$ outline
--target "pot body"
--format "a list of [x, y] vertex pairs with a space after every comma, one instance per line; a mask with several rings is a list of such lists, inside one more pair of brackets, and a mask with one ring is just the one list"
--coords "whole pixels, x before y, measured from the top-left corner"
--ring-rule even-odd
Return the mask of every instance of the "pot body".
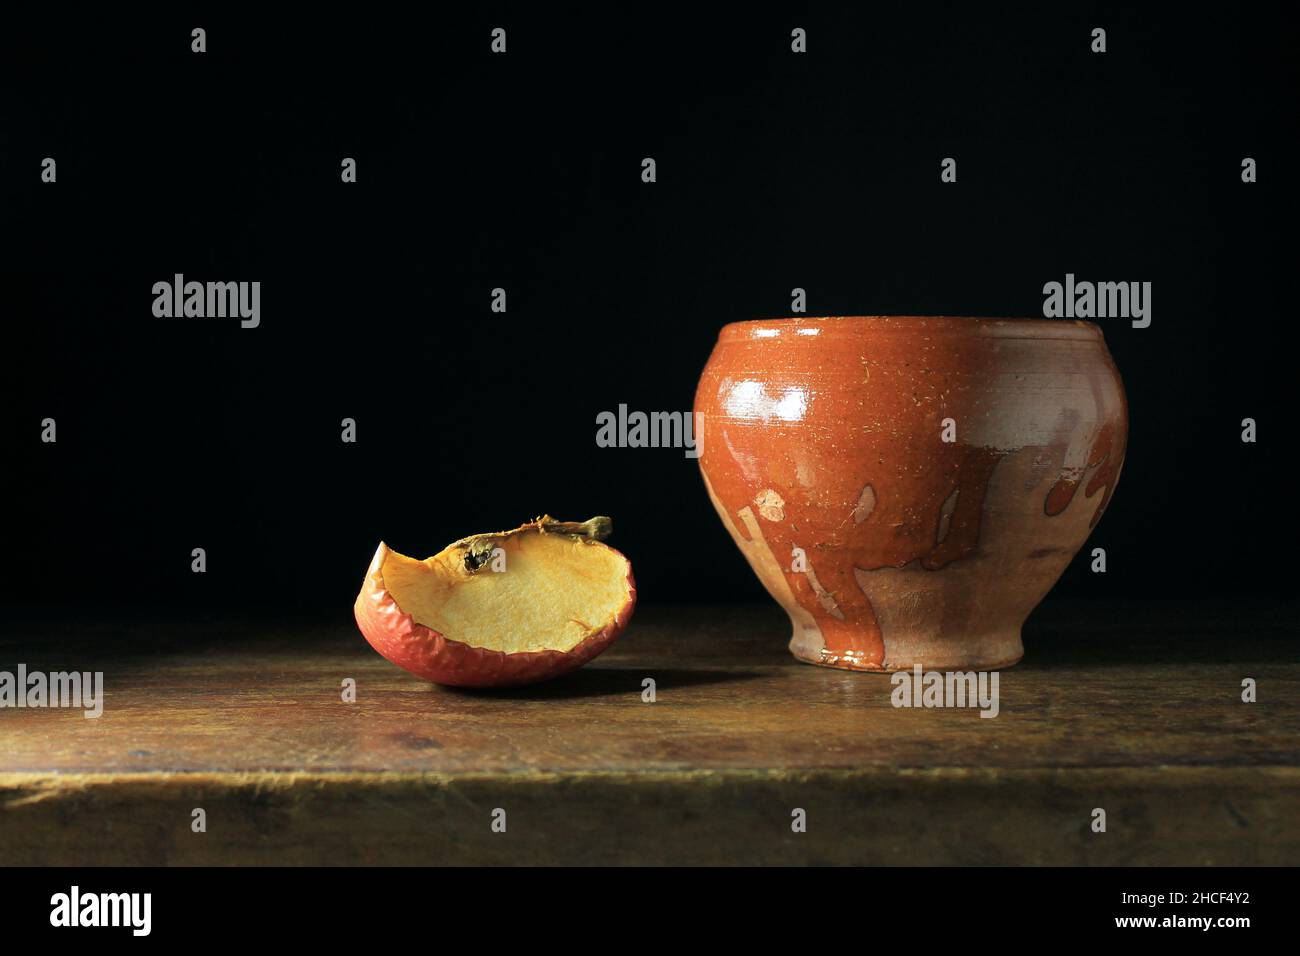
[[894, 316], [789, 319], [726, 325], [700, 380], [694, 407], [702, 430], [699, 461], [708, 493], [722, 521], [766, 588], [792, 618], [791, 653], [809, 663], [868, 671], [992, 669], [1017, 662], [1022, 654], [1020, 628], [1083, 544], [1111, 498], [1124, 459], [1128, 412], [1122, 384], [1098, 326], [1085, 322]]

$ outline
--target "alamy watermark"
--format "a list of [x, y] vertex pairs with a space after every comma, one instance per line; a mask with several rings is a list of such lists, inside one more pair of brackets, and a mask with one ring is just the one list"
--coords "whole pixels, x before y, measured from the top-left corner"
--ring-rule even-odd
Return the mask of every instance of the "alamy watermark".
[[70, 708], [83, 709], [85, 718], [91, 719], [101, 717], [103, 710], [103, 672], [53, 672], [29, 671], [24, 663], [18, 663], [16, 672], [0, 671], [0, 708]]
[[54, 927], [130, 927], [134, 936], [148, 936], [151, 931], [151, 893], [82, 893], [78, 885], [72, 885], [69, 893], [56, 893], [51, 898], [50, 925]]
[[154, 295], [153, 316], [160, 318], [216, 318], [239, 317], [243, 328], [256, 328], [260, 323], [260, 281], [220, 282], [185, 281], [183, 274], [177, 273], [170, 282], [164, 280], [154, 283], [152, 290]]
[[917, 663], [911, 671], [898, 671], [890, 676], [894, 689], [891, 694], [891, 704], [896, 708], [936, 708], [941, 707], [980, 708], [980, 718], [995, 718], [999, 712], [999, 671], [955, 672], [922, 671], [921, 665]]
[[682, 448], [687, 459], [698, 459], [702, 450], [703, 432], [703, 417], [701, 413], [659, 411], [655, 412], [629, 411], [627, 404], [619, 404], [617, 413], [603, 410], [596, 417], [596, 445], [602, 448]]
[[1065, 282], [1049, 281], [1043, 287], [1044, 302], [1043, 311], [1044, 318], [1129, 318], [1133, 328], [1147, 328], [1151, 323], [1151, 305], [1152, 285], [1150, 281], [1106, 282], [1076, 281], [1074, 273], [1066, 273]]

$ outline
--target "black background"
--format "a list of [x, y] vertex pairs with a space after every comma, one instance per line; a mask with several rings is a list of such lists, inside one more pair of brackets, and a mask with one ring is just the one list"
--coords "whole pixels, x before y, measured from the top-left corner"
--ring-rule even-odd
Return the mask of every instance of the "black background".
[[[1151, 328], [1101, 320], [1130, 397], [1131, 435], [1121, 486], [1090, 544], [1108, 549], [1109, 573], [1090, 574], [1084, 549], [1056, 593], [1115, 597], [1266, 596], [1290, 592], [1296, 525], [1288, 454], [1294, 435], [1296, 37], [1277, 9], [1240, 6], [1192, 15], [1102, 7], [964, 9], [855, 4], [851, 11], [790, 5], [720, 14], [657, 7], [379, 15], [365, 8], [304, 13], [285, 23], [195, 13], [6, 24], [0, 178], [5, 516], [0, 599], [10, 606], [112, 608], [161, 604], [201, 612], [284, 610], [346, 616], [377, 541], [421, 557], [468, 533], [511, 527], [544, 511], [566, 519], [611, 514], [646, 603], [758, 600], [763, 592], [707, 503], [696, 465], [678, 450], [596, 448], [595, 418], [603, 409], [686, 410], [721, 325], [789, 314], [792, 287], [807, 289], [809, 314], [914, 313], [1040, 316], [1043, 283], [1064, 278], [1153, 282]], [[262, 323], [153, 318], [151, 285], [179, 271], [189, 279], [262, 281]], [[489, 53], [492, 27], [508, 29], [508, 54]], [[790, 29], [807, 28], [809, 53], [790, 53]], [[191, 27], [207, 28], [208, 53], [190, 53]], [[40, 443], [40, 420], [57, 418], [58, 444]], [[58, 183], [39, 182], [42, 157], [57, 158]], [[342, 157], [357, 158], [357, 184], [339, 182]], [[958, 159], [958, 183], [940, 183], [940, 160]], [[358, 444], [340, 442], [341, 418], [358, 420]], [[191, 548], [207, 549], [208, 574], [191, 574]], [[1108, 53], [1089, 52], [1094, 26], [1107, 28]], [[1259, 421], [1258, 444], [1239, 441], [1245, 416]], [[508, 313], [489, 311], [495, 286], [508, 290]], [[1244, 156], [1258, 160], [1258, 183], [1241, 183]], [[642, 183], [640, 161], [655, 157], [659, 182]]]

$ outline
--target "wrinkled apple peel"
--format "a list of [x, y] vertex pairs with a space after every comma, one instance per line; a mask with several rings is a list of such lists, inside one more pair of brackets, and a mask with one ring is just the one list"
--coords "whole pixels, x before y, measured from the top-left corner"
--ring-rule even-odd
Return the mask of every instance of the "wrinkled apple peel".
[[[463, 686], [507, 686], [547, 679], [581, 666], [602, 651], [625, 627], [635, 605], [636, 590], [629, 561], [619, 552], [600, 542], [612, 531], [609, 518], [594, 518], [584, 523], [560, 522], [545, 516], [512, 531], [467, 537], [424, 560], [409, 558], [380, 543], [354, 609], [362, 633], [382, 656], [416, 674], [439, 683]], [[495, 570], [497, 558], [504, 558], [504, 570]]]

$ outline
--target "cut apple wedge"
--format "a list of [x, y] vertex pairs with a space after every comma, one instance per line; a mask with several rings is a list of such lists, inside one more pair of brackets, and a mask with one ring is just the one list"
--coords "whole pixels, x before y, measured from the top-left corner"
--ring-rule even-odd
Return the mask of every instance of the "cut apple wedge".
[[511, 531], [470, 536], [421, 561], [379, 545], [354, 606], [356, 620], [367, 641], [386, 659], [418, 676], [440, 684], [469, 687], [517, 686], [550, 679], [582, 666], [607, 648], [625, 628], [635, 607], [636, 591], [630, 563], [622, 553], [601, 543], [613, 528], [609, 518], [597, 517], [585, 522], [559, 522], [546, 515]]

